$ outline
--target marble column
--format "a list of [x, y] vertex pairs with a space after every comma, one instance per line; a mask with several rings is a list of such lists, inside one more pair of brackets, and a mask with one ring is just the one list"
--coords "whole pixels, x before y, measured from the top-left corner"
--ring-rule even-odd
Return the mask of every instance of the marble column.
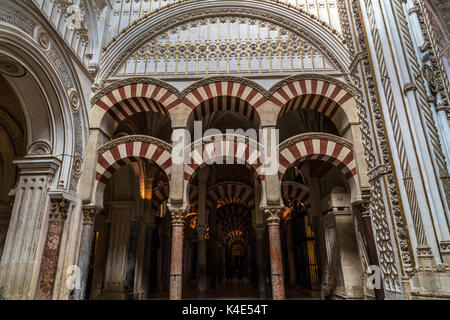
[[290, 220], [286, 222], [285, 227], [286, 233], [287, 255], [288, 260], [289, 276], [289, 285], [293, 288], [296, 284], [296, 271], [295, 264], [294, 247], [292, 237], [292, 221]]
[[91, 255], [91, 246], [93, 237], [95, 217], [99, 213], [99, 209], [94, 207], [83, 207], [83, 223], [81, 236], [79, 253], [78, 258], [78, 267], [80, 268], [81, 278], [81, 288], [75, 290], [75, 300], [84, 300], [86, 293], [86, 288], [89, 270], [89, 263]]
[[61, 245], [61, 241], [64, 225], [71, 202], [69, 200], [62, 198], [51, 199], [51, 206], [46, 240], [43, 255], [41, 262], [40, 271], [39, 286], [36, 299], [41, 300], [51, 300], [53, 292], [58, 263], [59, 253]]
[[59, 160], [51, 158], [47, 159], [30, 159], [26, 158], [14, 161], [19, 170], [18, 182], [16, 186], [14, 202], [0, 265], [0, 285], [4, 299], [34, 299], [38, 285], [40, 266], [37, 262], [41, 261], [46, 230], [48, 197], [48, 191], [52, 182], [52, 179], [60, 164]]
[[171, 250], [170, 273], [170, 300], [181, 300], [182, 296], [182, 272], [183, 250], [183, 231], [185, 219], [185, 212], [181, 210], [176, 210], [172, 212], [172, 246]]
[[271, 208], [264, 211], [267, 216], [267, 220], [269, 235], [270, 258], [271, 268], [272, 292], [273, 300], [285, 300], [285, 293], [283, 273], [282, 258], [281, 248], [280, 233], [280, 220], [281, 208]]
[[266, 284], [266, 277], [264, 255], [264, 251], [265, 243], [264, 245], [265, 237], [265, 225], [261, 224], [255, 225], [256, 243], [256, 259], [257, 275], [258, 291], [260, 299], [267, 299]]

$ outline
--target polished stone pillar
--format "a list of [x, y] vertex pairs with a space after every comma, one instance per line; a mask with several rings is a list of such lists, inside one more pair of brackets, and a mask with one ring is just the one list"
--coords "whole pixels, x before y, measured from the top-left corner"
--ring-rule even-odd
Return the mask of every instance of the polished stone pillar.
[[256, 243], [256, 259], [257, 275], [258, 291], [260, 299], [267, 299], [266, 284], [266, 276], [264, 256], [265, 238], [265, 225], [261, 224], [255, 225]]
[[75, 300], [85, 300], [87, 282], [89, 269], [89, 264], [91, 253], [91, 246], [93, 237], [95, 217], [99, 213], [99, 209], [94, 207], [83, 207], [83, 223], [80, 244], [80, 248], [78, 258], [78, 266], [80, 269], [81, 277], [81, 288], [75, 290]]
[[282, 258], [281, 250], [280, 231], [280, 220], [281, 208], [271, 208], [264, 211], [267, 216], [267, 222], [269, 233], [270, 258], [271, 268], [272, 292], [273, 300], [285, 300], [285, 293], [283, 273]]
[[170, 273], [170, 300], [181, 300], [182, 296], [182, 272], [183, 250], [183, 231], [185, 220], [185, 212], [181, 210], [176, 210], [172, 212], [172, 246], [171, 250]]
[[58, 263], [59, 253], [61, 245], [61, 241], [64, 225], [71, 202], [69, 200], [62, 198], [51, 199], [51, 210], [49, 219], [47, 235], [43, 255], [41, 262], [40, 271], [39, 286], [36, 298], [39, 300], [51, 300], [53, 292]]
[[292, 237], [293, 237], [292, 232], [292, 220], [288, 220], [285, 225], [287, 250], [288, 265], [289, 271], [289, 285], [293, 288], [296, 284], [296, 271], [295, 264], [294, 247]]

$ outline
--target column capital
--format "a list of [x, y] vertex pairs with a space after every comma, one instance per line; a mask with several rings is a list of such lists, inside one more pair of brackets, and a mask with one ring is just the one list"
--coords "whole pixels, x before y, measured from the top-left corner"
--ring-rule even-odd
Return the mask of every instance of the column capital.
[[185, 219], [185, 213], [187, 213], [183, 210], [173, 210], [172, 212], [171, 210], [172, 221], [172, 225], [175, 226], [184, 225]]
[[51, 201], [50, 217], [50, 221], [60, 222], [64, 222], [67, 218], [68, 209], [69, 209], [71, 202], [70, 200], [62, 198], [52, 198]]
[[51, 202], [50, 217], [50, 221], [63, 222], [66, 220], [68, 211], [70, 207], [71, 203], [76, 201], [76, 198], [73, 196], [64, 192], [49, 192], [50, 202]]
[[83, 225], [93, 225], [95, 221], [95, 217], [100, 213], [100, 208], [93, 206], [84, 206], [82, 210], [83, 214]]
[[267, 223], [269, 226], [272, 225], [278, 225], [280, 224], [281, 216], [281, 212], [282, 208], [276, 207], [274, 208], [264, 208], [264, 212], [266, 216]]
[[25, 158], [20, 158], [13, 161], [13, 162], [19, 169], [19, 174], [23, 176], [42, 175], [48, 175], [53, 177], [55, 175], [61, 164], [61, 162], [59, 159], [52, 157], [27, 157]]
[[203, 224], [198, 224], [196, 228], [199, 241], [200, 240], [205, 240], [205, 237], [207, 232], [208, 226]]

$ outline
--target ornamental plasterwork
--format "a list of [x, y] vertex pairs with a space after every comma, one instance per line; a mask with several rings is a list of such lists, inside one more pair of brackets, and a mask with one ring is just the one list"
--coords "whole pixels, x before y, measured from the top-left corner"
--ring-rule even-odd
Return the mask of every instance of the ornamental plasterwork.
[[[168, 9], [172, 6], [181, 2], [187, 2], [178, 0], [113, 0], [113, 6], [111, 28], [111, 37], [117, 36], [125, 29], [130, 26], [135, 22], [154, 12], [167, 8]], [[341, 33], [341, 27], [338, 15], [337, 0], [265, 0], [269, 2], [277, 2], [281, 5], [288, 5], [297, 10], [307, 13]]]
[[153, 38], [129, 57], [127, 61], [114, 76], [181, 75], [206, 74], [254, 74], [291, 72], [330, 72], [335, 70], [321, 52], [298, 34], [291, 32], [280, 26], [262, 20], [243, 17], [229, 16], [201, 19], [181, 24]]

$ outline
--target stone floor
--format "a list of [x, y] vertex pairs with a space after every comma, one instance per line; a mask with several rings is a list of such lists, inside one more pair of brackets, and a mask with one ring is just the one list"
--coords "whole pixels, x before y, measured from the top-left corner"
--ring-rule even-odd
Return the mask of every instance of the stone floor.
[[[218, 284], [216, 289], [208, 289], [207, 293], [208, 297], [204, 300], [258, 300], [258, 292], [248, 280], [243, 283], [238, 283], [237, 279], [230, 283], [224, 283]], [[286, 288], [286, 300], [306, 300], [319, 299], [313, 297], [298, 289]], [[183, 287], [183, 299], [190, 300], [198, 300], [198, 291], [195, 284], [185, 284]], [[168, 292], [153, 293], [150, 299], [167, 299], [168, 295]], [[267, 287], [268, 299], [271, 299], [271, 289], [270, 286]]]

